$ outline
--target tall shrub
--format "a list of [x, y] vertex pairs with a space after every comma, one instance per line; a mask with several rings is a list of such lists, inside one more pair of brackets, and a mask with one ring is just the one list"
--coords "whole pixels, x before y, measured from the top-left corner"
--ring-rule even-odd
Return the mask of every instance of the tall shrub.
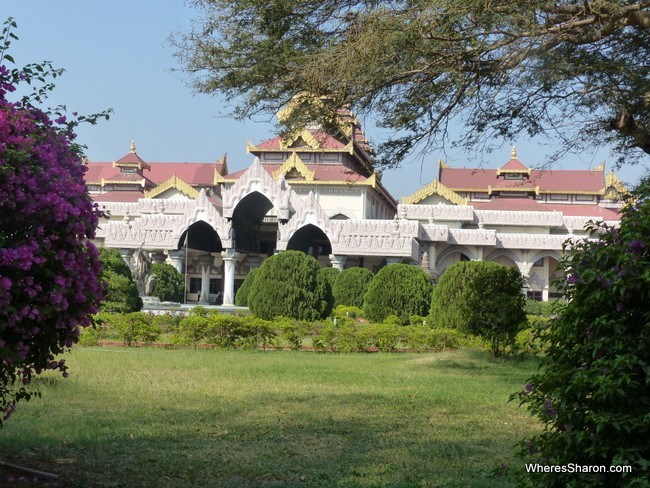
[[100, 306], [101, 310], [110, 313], [128, 313], [141, 310], [143, 304], [138, 292], [136, 284], [132, 276], [131, 271], [117, 249], [102, 248], [100, 251], [100, 258], [103, 268], [101, 276], [102, 280], [106, 283], [106, 294]]
[[453, 264], [444, 272], [432, 294], [431, 311], [432, 318], [438, 326], [454, 328], [481, 336], [490, 341], [493, 354], [500, 355], [506, 346], [512, 344], [520, 325], [526, 321], [525, 306], [525, 299], [522, 292], [524, 281], [518, 269], [504, 266], [494, 262], [478, 261], [468, 261]]
[[361, 308], [363, 307], [363, 300], [373, 278], [373, 273], [368, 269], [357, 267], [353, 267], [344, 270], [340, 273], [335, 282], [333, 288], [334, 302], [335, 306], [346, 305]]
[[323, 312], [323, 316], [329, 316], [334, 308], [334, 304], [333, 287], [336, 280], [340, 273], [339, 269], [328, 267], [324, 267], [319, 269], [317, 278], [319, 282], [320, 287], [324, 288], [324, 302], [322, 306]]
[[183, 275], [173, 265], [166, 263], [157, 263], [152, 266], [151, 270], [156, 279], [154, 287], [153, 294], [163, 301], [183, 302], [183, 296], [185, 288], [185, 280]]
[[258, 269], [248, 296], [248, 305], [252, 313], [259, 317], [267, 320], [279, 316], [283, 316], [303, 320], [316, 320], [324, 317], [328, 313], [327, 306], [327, 289], [319, 275], [320, 266], [314, 258], [299, 251], [285, 251], [267, 258]]
[[599, 466], [626, 465], [632, 468], [630, 473], [613, 472], [593, 473], [540, 472], [527, 474], [524, 481], [533, 486], [596, 486], [603, 487], [648, 486], [650, 449], [650, 179], [646, 179], [638, 190], [637, 201], [625, 207], [619, 229], [600, 224], [591, 225], [592, 238], [602, 234], [598, 240], [577, 242], [560, 262], [567, 276], [560, 281], [559, 288], [568, 301], [546, 331], [547, 347], [545, 360], [539, 373], [532, 376], [518, 397], [544, 425], [542, 433], [522, 442], [521, 454], [527, 462], [558, 465]]
[[404, 264], [389, 264], [380, 270], [374, 277], [364, 298], [364, 311], [367, 318], [372, 321], [380, 322], [390, 315], [396, 315], [400, 320], [402, 324], [408, 324], [411, 315], [425, 315], [430, 305], [432, 286], [429, 276], [420, 268], [412, 265]]
[[47, 63], [10, 69], [6, 65], [14, 62], [8, 51], [15, 24], [11, 19], [5, 22], [0, 41], [0, 427], [14, 410], [18, 401], [28, 399], [35, 393], [28, 387], [33, 377], [47, 370], [57, 370], [67, 377], [65, 361], [56, 357], [78, 341], [80, 328], [90, 325], [92, 314], [96, 313], [103, 294], [103, 287], [99, 277], [101, 269], [97, 250], [90, 241], [94, 237], [100, 213], [93, 204], [87, 192], [83, 177], [86, 167], [82, 164], [80, 147], [74, 143], [74, 128], [81, 117], [71, 122], [61, 115], [51, 116], [35, 106], [46, 98], [49, 86], [37, 88], [15, 101], [10, 100], [11, 94], [20, 83], [32, 84], [60, 74]]
[[249, 271], [244, 280], [242, 284], [238, 289], [235, 298], [235, 305], [239, 306], [244, 307], [248, 306], [248, 297], [257, 272], [258, 268], [254, 268]]

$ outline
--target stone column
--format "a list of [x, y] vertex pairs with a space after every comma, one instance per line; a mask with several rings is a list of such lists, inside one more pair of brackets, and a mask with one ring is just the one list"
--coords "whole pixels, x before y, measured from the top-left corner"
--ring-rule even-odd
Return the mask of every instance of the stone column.
[[166, 260], [166, 256], [163, 251], [159, 250], [151, 253], [151, 258], [153, 263], [156, 264], [160, 264], [165, 262]]
[[167, 252], [173, 265], [180, 274], [185, 274], [185, 267], [186, 251], [183, 249], [179, 250], [172, 250]]
[[130, 270], [131, 268], [131, 258], [134, 254], [134, 250], [133, 249], [121, 248], [123, 249], [119, 249], [120, 254], [123, 259], [127, 265]]
[[339, 270], [339, 271], [343, 271], [347, 257], [348, 256], [330, 254], [329, 257], [332, 267]]
[[199, 257], [199, 264], [201, 271], [201, 294], [199, 298], [199, 304], [209, 304], [210, 281], [210, 277], [212, 268], [213, 258], [211, 255], [203, 255]]
[[235, 270], [236, 262], [240, 256], [233, 247], [225, 250], [221, 253], [224, 263], [224, 287], [223, 306], [234, 306], [234, 290]]
[[437, 279], [438, 275], [436, 271], [437, 255], [437, 248], [438, 244], [434, 242], [429, 244], [427, 248], [428, 253], [429, 267], [430, 272], [433, 277]]

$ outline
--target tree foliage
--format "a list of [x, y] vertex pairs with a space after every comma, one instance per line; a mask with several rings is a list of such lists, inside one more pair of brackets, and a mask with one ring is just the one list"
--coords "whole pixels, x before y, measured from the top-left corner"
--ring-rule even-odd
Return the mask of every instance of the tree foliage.
[[335, 306], [343, 305], [362, 308], [364, 297], [373, 279], [373, 273], [368, 269], [357, 267], [344, 269], [337, 278], [333, 287], [333, 291]]
[[569, 0], [564, 2], [493, 0], [442, 0], [387, 2], [359, 0], [274, 0], [193, 0], [202, 17], [194, 30], [175, 39], [179, 55], [199, 92], [219, 93], [238, 104], [234, 114], [242, 118], [274, 111], [305, 92], [317, 97], [319, 104], [305, 103], [285, 121], [289, 130], [317, 119], [330, 126], [344, 105], [359, 113], [374, 112], [381, 124], [401, 134], [379, 147], [383, 165], [395, 165], [422, 142], [428, 148], [445, 141], [449, 122], [460, 121], [466, 129], [456, 142], [461, 145], [501, 144], [522, 135], [548, 134], [560, 138], [568, 149], [615, 142], [623, 160], [650, 153], [650, 3], [644, 0]]
[[594, 237], [602, 234], [598, 240], [579, 241], [560, 262], [567, 274], [558, 285], [568, 301], [557, 318], [552, 321], [544, 336], [548, 345], [545, 360], [539, 373], [532, 377], [518, 397], [545, 425], [542, 433], [522, 443], [522, 454], [527, 462], [600, 466], [627, 465], [632, 467], [631, 473], [576, 474], [572, 473], [539, 473], [525, 476], [534, 486], [598, 486], [607, 487], [630, 486], [647, 486], [650, 455], [650, 390], [649, 385], [650, 343], [650, 180], [646, 179], [639, 189], [637, 200], [625, 207], [619, 229], [600, 224], [591, 227]]
[[299, 251], [283, 251], [264, 260], [257, 272], [248, 296], [248, 305], [252, 313], [261, 318], [269, 320], [279, 316], [283, 316], [303, 320], [315, 320], [323, 318], [329, 313], [328, 304], [327, 284], [319, 272], [320, 266], [314, 258]]
[[[75, 142], [74, 128], [82, 118], [71, 121], [61, 114], [50, 115], [35, 106], [46, 97], [51, 86], [45, 81], [60, 74], [47, 63], [28, 65], [23, 68], [7, 68], [15, 62], [8, 52], [16, 24], [10, 19], [5, 22], [0, 41], [0, 427], [14, 410], [17, 401], [29, 399], [34, 393], [29, 386], [32, 379], [46, 370], [57, 370], [67, 377], [65, 360], [55, 358], [77, 342], [81, 328], [89, 325], [103, 295], [103, 287], [99, 278], [101, 267], [97, 250], [90, 241], [94, 237], [100, 213], [93, 204], [86, 190], [83, 177], [86, 168], [81, 162], [81, 149]], [[28, 93], [13, 102], [11, 97], [18, 85]], [[31, 92], [24, 84], [37, 85]]]
[[404, 264], [389, 264], [381, 269], [374, 277], [364, 298], [364, 310], [367, 320], [380, 322], [390, 315], [398, 316], [402, 324], [408, 324], [411, 315], [425, 315], [430, 305], [432, 286], [429, 276], [420, 268], [412, 265]]
[[525, 300], [522, 290], [525, 281], [518, 269], [504, 266], [496, 263], [483, 261], [467, 261], [453, 264], [442, 275], [432, 294], [431, 307], [431, 317], [439, 327], [448, 327], [479, 335], [490, 341], [493, 354], [498, 355], [503, 352], [504, 347], [513, 343], [519, 326], [526, 321]]
[[161, 301], [169, 301], [183, 303], [183, 296], [185, 288], [185, 280], [183, 275], [173, 265], [166, 263], [155, 263], [152, 267], [151, 271], [154, 276], [156, 281], [154, 286], [153, 295], [159, 297]]
[[102, 311], [112, 313], [127, 313], [139, 311], [143, 305], [130, 269], [117, 249], [102, 248], [100, 251], [100, 258], [103, 268], [101, 276], [102, 280], [106, 283], [106, 293], [100, 307]]

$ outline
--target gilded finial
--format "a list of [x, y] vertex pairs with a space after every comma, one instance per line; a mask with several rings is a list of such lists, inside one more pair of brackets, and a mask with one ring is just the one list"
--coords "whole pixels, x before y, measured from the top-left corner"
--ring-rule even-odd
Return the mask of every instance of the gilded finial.
[[135, 142], [136, 141], [132, 140], [130, 146], [130, 151], [131, 153], [135, 153], [136, 151], [136, 147]]
[[514, 144], [512, 147], [511, 155], [511, 159], [516, 159], [517, 157], [517, 152], [516, 147]]

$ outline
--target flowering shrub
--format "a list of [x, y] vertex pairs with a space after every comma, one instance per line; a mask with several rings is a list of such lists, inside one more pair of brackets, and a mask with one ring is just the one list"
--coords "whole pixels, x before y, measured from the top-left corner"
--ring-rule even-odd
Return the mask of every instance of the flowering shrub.
[[650, 387], [650, 179], [639, 188], [638, 199], [624, 209], [619, 229], [600, 224], [591, 226], [592, 235], [601, 234], [599, 239], [577, 243], [560, 262], [568, 276], [560, 282], [560, 288], [568, 302], [545, 331], [546, 357], [541, 371], [530, 379], [522, 391], [515, 395], [545, 425], [542, 433], [523, 442], [521, 454], [527, 462], [561, 465], [569, 463], [598, 466], [627, 465], [632, 467], [632, 473], [546, 473], [526, 474], [525, 482], [534, 486], [600, 486], [605, 487], [628, 486], [647, 486], [650, 457]]
[[53, 121], [48, 114], [33, 106], [45, 96], [47, 86], [13, 103], [9, 98], [20, 83], [45, 80], [48, 75], [55, 76], [60, 72], [51, 70], [48, 65], [30, 65], [21, 69], [9, 69], [2, 63], [14, 63], [7, 52], [15, 23], [10, 20], [5, 22], [0, 48], [0, 426], [14, 410], [17, 401], [28, 400], [34, 393], [28, 387], [34, 376], [46, 370], [57, 370], [67, 377], [65, 361], [55, 357], [77, 342], [81, 328], [90, 325], [92, 314], [97, 312], [104, 291], [99, 276], [101, 268], [96, 248], [90, 243], [98, 223], [99, 212], [88, 196], [83, 177], [86, 168], [81, 162], [80, 148], [75, 143], [73, 130], [79, 120], [70, 123], [63, 115]]

